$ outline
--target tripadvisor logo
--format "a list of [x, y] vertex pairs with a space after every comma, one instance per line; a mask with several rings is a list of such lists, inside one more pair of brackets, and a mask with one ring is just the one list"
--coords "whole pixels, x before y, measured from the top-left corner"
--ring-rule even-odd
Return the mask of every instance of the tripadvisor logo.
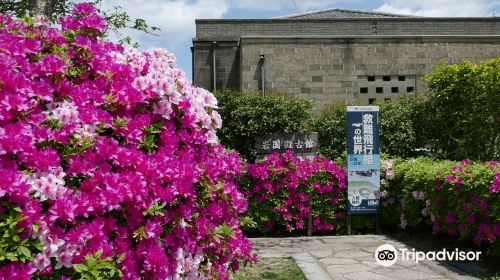
[[479, 257], [482, 252], [478, 251], [461, 251], [457, 248], [454, 250], [449, 250], [445, 249], [438, 251], [430, 251], [426, 252], [420, 251], [416, 251], [414, 248], [410, 250], [405, 248], [397, 249], [393, 246], [389, 244], [383, 244], [376, 249], [375, 254], [375, 259], [378, 264], [385, 267], [389, 267], [395, 264], [398, 259], [405, 261], [414, 261], [418, 264], [419, 261], [427, 260], [434, 261], [436, 260], [441, 261], [479, 261]]

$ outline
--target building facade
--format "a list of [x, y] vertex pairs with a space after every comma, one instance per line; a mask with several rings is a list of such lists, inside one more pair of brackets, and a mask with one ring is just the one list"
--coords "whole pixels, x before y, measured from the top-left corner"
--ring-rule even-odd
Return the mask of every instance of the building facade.
[[390, 99], [413, 92], [419, 93], [426, 90], [422, 77], [432, 72], [433, 67], [441, 62], [458, 63], [464, 60], [478, 62], [500, 56], [500, 17], [464, 18], [429, 18], [336, 9], [270, 19], [242, 19], [196, 20], [196, 36], [193, 40], [193, 80], [196, 85], [209, 89], [230, 89], [243, 92], [274, 91], [288, 96], [312, 100], [317, 111], [332, 103], [360, 104], [365, 105], [378, 100]]

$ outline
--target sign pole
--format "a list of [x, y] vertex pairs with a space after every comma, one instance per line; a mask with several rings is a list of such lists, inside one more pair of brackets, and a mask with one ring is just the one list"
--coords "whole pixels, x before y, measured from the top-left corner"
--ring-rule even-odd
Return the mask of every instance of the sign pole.
[[376, 234], [380, 235], [381, 234], [380, 219], [379, 214], [377, 213], [375, 218], [376, 228]]
[[311, 231], [312, 223], [312, 202], [310, 206], [310, 211], [308, 219], [308, 228], [307, 233], [308, 237], [311, 237], [312, 235], [312, 229]]
[[347, 235], [351, 235], [352, 234], [351, 227], [352, 226], [351, 221], [351, 216], [349, 213], [347, 216]]

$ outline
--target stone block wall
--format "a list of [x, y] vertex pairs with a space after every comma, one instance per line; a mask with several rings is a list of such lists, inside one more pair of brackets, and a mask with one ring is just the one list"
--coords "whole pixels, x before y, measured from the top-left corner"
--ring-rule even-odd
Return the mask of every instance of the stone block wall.
[[271, 36], [294, 35], [300, 36], [309, 35], [392, 35], [500, 35], [500, 17], [468, 18], [437, 18], [409, 17], [407, 18], [368, 18], [360, 19], [350, 18], [328, 19], [240, 19], [233, 20], [229, 19], [213, 20], [196, 20], [196, 38], [205, 39], [238, 38], [242, 36]]
[[[259, 89], [259, 54], [265, 54], [265, 74], [266, 88], [294, 97], [313, 100], [316, 110], [320, 110], [327, 105], [338, 102], [351, 104], [355, 103], [368, 104], [370, 98], [380, 99], [395, 98], [410, 91], [415, 92], [422, 92], [426, 90], [422, 77], [432, 72], [432, 67], [443, 61], [450, 63], [456, 63], [466, 60], [477, 62], [500, 56], [500, 39], [482, 38], [454, 38], [440, 37], [395, 39], [397, 38], [366, 38], [362, 39], [328, 38], [273, 38], [243, 37], [240, 44], [241, 54], [241, 91], [246, 92], [254, 92]], [[361, 92], [362, 87], [369, 87], [369, 92]], [[398, 87], [398, 92], [392, 92], [392, 87]], [[374, 92], [373, 88], [378, 89], [382, 88], [380, 92]], [[367, 81], [370, 76], [374, 81]]]
[[[500, 56], [500, 18], [408, 18], [290, 20], [286, 19], [226, 20], [196, 20], [196, 36], [193, 40], [194, 84], [213, 91], [212, 43], [216, 41], [216, 88], [252, 92], [259, 91], [260, 78], [259, 55], [265, 54], [265, 87], [294, 97], [314, 100], [316, 111], [335, 102], [368, 104], [375, 99], [395, 98], [410, 91], [425, 92], [422, 76], [431, 73], [433, 66], [443, 60], [449, 63], [458, 63], [465, 59], [476, 62]], [[390, 76], [389, 81], [384, 81], [384, 76]], [[374, 77], [374, 81], [368, 81], [369, 76]], [[403, 75], [406, 81], [399, 81]]]
[[[223, 89], [240, 90], [240, 56], [239, 41], [199, 41], [193, 41], [193, 65], [194, 67], [193, 71], [194, 75], [193, 80], [195, 85], [202, 87], [209, 90], [214, 90], [213, 75], [213, 53], [215, 48], [216, 74], [216, 89]], [[216, 44], [212, 46], [212, 42], [216, 42]]]

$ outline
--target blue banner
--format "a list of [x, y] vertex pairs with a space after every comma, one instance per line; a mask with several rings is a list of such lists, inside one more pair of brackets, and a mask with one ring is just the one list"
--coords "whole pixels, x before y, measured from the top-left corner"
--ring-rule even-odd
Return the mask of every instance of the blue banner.
[[347, 106], [347, 142], [348, 156], [347, 160], [348, 168], [348, 214], [371, 214], [378, 213], [380, 201], [380, 168], [379, 145], [379, 123], [378, 118], [379, 106]]

